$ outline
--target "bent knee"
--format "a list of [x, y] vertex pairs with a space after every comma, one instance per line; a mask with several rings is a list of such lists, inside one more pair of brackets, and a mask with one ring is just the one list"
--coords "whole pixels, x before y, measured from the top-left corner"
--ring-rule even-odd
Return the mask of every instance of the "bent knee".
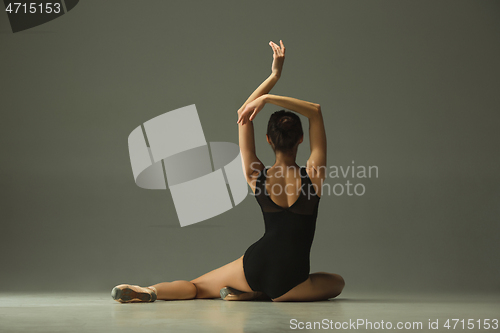
[[343, 277], [341, 275], [332, 273], [332, 294], [331, 298], [336, 297], [341, 294], [345, 286], [345, 281]]
[[337, 274], [332, 274], [335, 276], [336, 280], [340, 287], [341, 285], [342, 289], [345, 287], [345, 281], [343, 277], [341, 275]]
[[333, 298], [339, 296], [343, 289], [345, 285], [345, 281], [341, 275], [333, 273], [322, 272], [314, 273], [318, 278], [323, 279], [323, 287], [326, 292], [329, 298]]

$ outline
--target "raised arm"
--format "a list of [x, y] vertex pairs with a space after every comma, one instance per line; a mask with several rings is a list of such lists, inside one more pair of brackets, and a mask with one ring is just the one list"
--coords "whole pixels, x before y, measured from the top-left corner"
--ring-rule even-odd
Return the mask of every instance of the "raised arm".
[[[253, 191], [255, 192], [255, 183], [256, 177], [264, 167], [261, 161], [257, 158], [255, 148], [254, 131], [253, 124], [250, 120], [244, 123], [238, 122], [239, 134], [239, 145], [242, 159], [243, 169], [246, 178]], [[273, 56], [272, 73], [249, 97], [238, 111], [238, 119], [240, 119], [241, 114], [248, 104], [254, 101], [264, 95], [269, 93], [279, 79], [281, 75], [284, 58], [285, 48], [283, 42], [280, 41], [281, 47], [272, 42], [269, 43], [273, 50]]]
[[267, 94], [274, 86], [281, 76], [281, 74], [285, 56], [285, 48], [283, 42], [280, 40], [281, 47], [271, 41], [269, 43], [273, 50], [273, 57], [272, 70], [271, 74], [248, 98], [240, 109], [242, 109], [250, 102], [254, 100], [262, 95]]

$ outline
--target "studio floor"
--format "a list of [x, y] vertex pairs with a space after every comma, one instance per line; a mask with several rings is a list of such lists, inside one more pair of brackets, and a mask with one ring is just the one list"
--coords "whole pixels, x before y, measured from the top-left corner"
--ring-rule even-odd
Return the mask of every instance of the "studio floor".
[[[367, 331], [401, 330], [410, 331], [414, 330], [423, 331], [500, 332], [500, 328], [494, 329], [495, 321], [500, 319], [500, 295], [476, 294], [472, 295], [420, 294], [346, 294], [341, 297], [324, 302], [278, 303], [257, 301], [239, 302], [224, 301], [220, 299], [179, 301], [159, 301], [152, 303], [120, 304], [112, 300], [109, 292], [99, 293], [53, 293], [39, 294], [1, 293], [0, 298], [0, 332], [189, 332], [267, 332], [356, 330]], [[450, 329], [446, 327], [446, 322], [449, 318]], [[429, 322], [432, 326], [438, 329], [429, 329]], [[491, 326], [486, 330], [487, 323]]]

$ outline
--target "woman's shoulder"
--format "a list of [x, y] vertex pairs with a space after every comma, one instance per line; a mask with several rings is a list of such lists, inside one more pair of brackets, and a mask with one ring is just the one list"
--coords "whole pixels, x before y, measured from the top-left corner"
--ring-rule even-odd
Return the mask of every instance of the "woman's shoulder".
[[325, 173], [312, 166], [305, 166], [303, 168], [306, 175], [306, 177], [311, 184], [312, 184], [317, 195], [320, 197], [322, 193], [321, 189], [325, 178]]

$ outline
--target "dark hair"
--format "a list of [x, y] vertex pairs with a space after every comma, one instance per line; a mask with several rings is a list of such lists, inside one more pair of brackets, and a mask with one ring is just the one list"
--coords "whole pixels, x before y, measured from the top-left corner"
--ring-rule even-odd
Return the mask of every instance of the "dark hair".
[[292, 152], [300, 139], [303, 135], [303, 131], [300, 118], [294, 113], [289, 111], [281, 110], [273, 113], [270, 118], [268, 124], [267, 133], [272, 143], [273, 150], [288, 153]]

